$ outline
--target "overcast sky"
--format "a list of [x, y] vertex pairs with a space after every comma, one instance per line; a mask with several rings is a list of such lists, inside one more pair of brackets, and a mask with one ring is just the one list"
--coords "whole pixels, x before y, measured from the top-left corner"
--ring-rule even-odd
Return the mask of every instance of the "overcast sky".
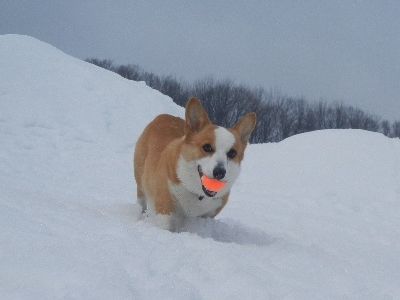
[[212, 0], [190, 1], [122, 1], [112, 0], [108, 1], [0, 0], [0, 34], [15, 33], [31, 35], [49, 43], [76, 57], [83, 58], [90, 57], [109, 58], [118, 63], [135, 63], [147, 70], [162, 74], [172, 74], [183, 79], [192, 80], [212, 75], [218, 78], [225, 77], [254, 86], [277, 89], [290, 96], [304, 96], [311, 100], [343, 101], [390, 119], [400, 119], [400, 1], [218, 1]]

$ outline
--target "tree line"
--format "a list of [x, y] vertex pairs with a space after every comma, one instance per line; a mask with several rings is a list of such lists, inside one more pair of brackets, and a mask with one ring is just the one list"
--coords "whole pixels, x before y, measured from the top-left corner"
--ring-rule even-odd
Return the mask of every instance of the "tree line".
[[194, 96], [200, 98], [212, 121], [220, 126], [231, 127], [246, 112], [253, 111], [257, 113], [257, 126], [251, 138], [251, 143], [278, 142], [292, 135], [320, 129], [362, 129], [381, 133], [389, 137], [400, 137], [400, 121], [390, 122], [353, 106], [340, 103], [310, 102], [301, 97], [290, 97], [273, 90], [266, 90], [262, 88], [252, 88], [242, 84], [238, 84], [228, 79], [218, 80], [211, 78], [206, 78], [190, 83], [179, 80], [172, 76], [161, 76], [143, 70], [137, 65], [116, 65], [110, 60], [104, 59], [88, 58], [86, 61], [117, 73], [127, 79], [138, 81], [145, 81], [147, 85], [171, 97], [176, 104], [184, 106], [189, 97]]

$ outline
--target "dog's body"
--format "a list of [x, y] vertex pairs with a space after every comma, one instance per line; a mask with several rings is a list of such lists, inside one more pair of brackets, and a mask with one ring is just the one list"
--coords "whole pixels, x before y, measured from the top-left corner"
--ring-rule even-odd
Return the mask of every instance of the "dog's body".
[[[210, 121], [199, 100], [192, 98], [186, 106], [186, 120], [168, 115], [159, 115], [147, 126], [137, 142], [134, 157], [134, 169], [137, 186], [137, 196], [143, 210], [153, 214], [160, 215], [164, 220], [161, 226], [171, 230], [176, 229], [183, 217], [213, 217], [217, 215], [227, 202], [231, 186], [239, 174], [241, 161], [250, 135], [255, 126], [255, 113], [249, 113], [238, 122], [232, 129], [228, 129], [214, 125]], [[207, 190], [202, 183], [201, 178], [203, 174], [210, 178], [214, 178], [225, 182], [223, 189], [217, 192]]]

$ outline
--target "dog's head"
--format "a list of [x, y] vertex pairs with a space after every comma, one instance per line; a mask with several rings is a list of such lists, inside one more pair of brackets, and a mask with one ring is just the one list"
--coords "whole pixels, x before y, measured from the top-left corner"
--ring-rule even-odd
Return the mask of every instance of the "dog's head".
[[[178, 163], [178, 176], [185, 188], [192, 192], [201, 196], [213, 197], [215, 196], [220, 197], [226, 194], [230, 189], [239, 174], [240, 166], [248, 141], [256, 123], [256, 113], [247, 113], [234, 127], [229, 129], [212, 124], [206, 112], [197, 98], [191, 98], [186, 105], [185, 128], [184, 142], [181, 151], [181, 156]], [[201, 182], [202, 175], [225, 182], [224, 188], [217, 193], [206, 189]]]

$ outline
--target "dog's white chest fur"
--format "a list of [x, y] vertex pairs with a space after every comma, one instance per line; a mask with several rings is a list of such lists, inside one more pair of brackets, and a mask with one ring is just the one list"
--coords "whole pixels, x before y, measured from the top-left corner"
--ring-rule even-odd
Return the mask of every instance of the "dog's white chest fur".
[[209, 197], [203, 197], [202, 200], [199, 200], [199, 195], [194, 194], [189, 191], [180, 184], [176, 185], [170, 185], [170, 189], [175, 198], [177, 202], [177, 212], [185, 216], [192, 217], [213, 217], [217, 209], [221, 207], [223, 202], [221, 198]]

